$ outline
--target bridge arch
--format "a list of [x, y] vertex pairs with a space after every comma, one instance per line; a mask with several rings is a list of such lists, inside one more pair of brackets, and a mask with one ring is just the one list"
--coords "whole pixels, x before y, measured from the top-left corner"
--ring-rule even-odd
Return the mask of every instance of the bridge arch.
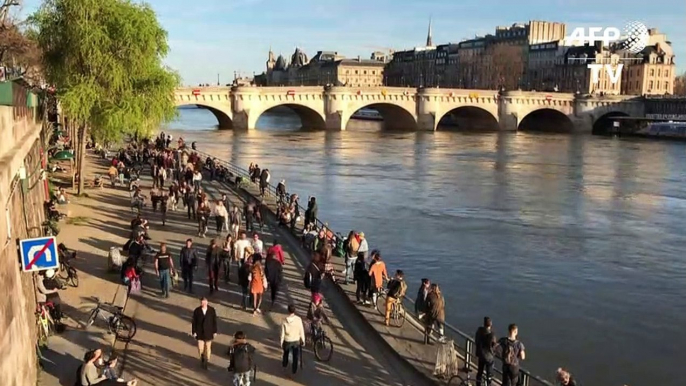
[[384, 102], [374, 102], [359, 106], [355, 106], [356, 110], [349, 114], [344, 121], [346, 126], [342, 129], [347, 129], [347, 125], [354, 114], [361, 110], [366, 109], [377, 110], [383, 119], [383, 130], [401, 131], [416, 130], [417, 128], [417, 123], [414, 111], [410, 111], [405, 107], [400, 105]]
[[521, 119], [518, 125], [518, 131], [542, 131], [565, 132], [570, 132], [574, 130], [574, 124], [568, 115], [556, 109], [547, 108], [538, 109], [532, 110]]
[[199, 108], [205, 109], [211, 112], [216, 118], [220, 129], [233, 129], [233, 121], [230, 114], [226, 112], [219, 108], [207, 104], [197, 103], [193, 103], [190, 102], [186, 103], [177, 103], [175, 107], [192, 106], [196, 106]]
[[452, 109], [446, 112], [437, 119], [437, 125], [436, 130], [446, 131], [467, 130], [490, 131], [499, 131], [498, 117], [491, 112], [483, 108], [475, 106], [461, 106]]
[[271, 105], [266, 108], [256, 112], [250, 112], [254, 119], [254, 123], [252, 127], [254, 127], [260, 118], [266, 113], [275, 109], [282, 108], [286, 108], [292, 111], [300, 118], [301, 124], [301, 128], [307, 130], [322, 129], [326, 129], [325, 117], [323, 113], [312, 108], [301, 104], [284, 102], [279, 104]]
[[602, 115], [593, 122], [592, 133], [598, 135], [607, 134], [611, 132], [613, 127], [614, 119], [612, 118], [621, 117], [627, 117], [630, 115], [623, 111], [611, 111]]

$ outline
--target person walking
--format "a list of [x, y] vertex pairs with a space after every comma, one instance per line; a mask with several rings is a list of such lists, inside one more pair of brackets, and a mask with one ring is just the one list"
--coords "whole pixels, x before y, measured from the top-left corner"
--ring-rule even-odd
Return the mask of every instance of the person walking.
[[216, 230], [217, 234], [221, 234], [224, 228], [226, 218], [228, 217], [228, 213], [222, 201], [218, 200], [214, 208], [214, 213], [216, 224]]
[[253, 297], [253, 316], [261, 313], [260, 307], [262, 301], [262, 297], [267, 283], [262, 264], [259, 260], [253, 264], [251, 269], [250, 292]]
[[518, 328], [515, 323], [508, 326], [508, 336], [500, 339], [496, 348], [495, 352], [502, 360], [502, 386], [517, 386], [519, 379], [520, 365], [520, 361], [525, 360], [525, 347], [517, 338], [518, 332]]
[[244, 260], [246, 255], [246, 251], [251, 245], [251, 240], [248, 240], [246, 234], [243, 230], [242, 232], [240, 232], [238, 240], [234, 244], [234, 259], [239, 259], [242, 263]]
[[442, 343], [445, 342], [444, 329], [445, 316], [444, 301], [439, 286], [435, 283], [430, 285], [430, 292], [427, 296], [427, 301], [426, 306], [427, 312], [424, 319], [425, 324], [424, 341], [425, 344], [430, 344], [430, 340], [431, 334], [435, 325], [438, 325], [438, 330], [440, 337], [438, 341]]
[[270, 300], [271, 298], [270, 310], [273, 309], [277, 296], [280, 286], [283, 280], [283, 266], [274, 253], [271, 254], [268, 254], [265, 263], [265, 274], [267, 279], [268, 287], [271, 295]]
[[372, 304], [376, 306], [378, 295], [380, 291], [383, 286], [383, 280], [389, 281], [385, 263], [381, 260], [381, 256], [380, 251], [375, 251], [373, 258], [372, 264], [369, 270], [369, 274], [371, 282], [371, 286], [370, 290], [372, 294]]
[[217, 318], [215, 309], [208, 305], [208, 299], [205, 297], [201, 297], [200, 306], [194, 310], [192, 318], [192, 335], [197, 341], [199, 354], [201, 361], [201, 366], [206, 370], [211, 357], [211, 347], [213, 339], [217, 336]]
[[[492, 372], [495, 358], [494, 351], [496, 347], [496, 339], [495, 335], [492, 331], [492, 320], [488, 317], [484, 317], [483, 326], [479, 327], [476, 332], [475, 337], [476, 355], [478, 359], [478, 367], [476, 377], [477, 385], [490, 386], [492, 378]], [[482, 379], [484, 379], [485, 374], [485, 382], [482, 383]]]
[[254, 202], [251, 198], [249, 201], [245, 203], [244, 208], [244, 213], [243, 213], [245, 220], [245, 228], [247, 232], [253, 232], [254, 230], [253, 224], [254, 218], [253, 220], [255, 209], [255, 204]]
[[253, 235], [253, 239], [251, 243], [254, 253], [261, 254], [259, 255], [263, 254], [264, 250], [264, 244], [262, 240], [260, 240], [259, 235], [256, 231]]
[[207, 230], [208, 226], [208, 220], [211, 213], [210, 208], [208, 208], [205, 202], [199, 201], [197, 210], [198, 228], [198, 236], [202, 237], [202, 238], [206, 237]]
[[251, 377], [250, 376], [253, 369], [253, 356], [255, 349], [252, 345], [248, 343], [246, 334], [242, 331], [237, 331], [234, 336], [234, 340], [229, 350], [229, 356], [230, 362], [229, 367], [229, 371], [234, 373], [233, 380], [233, 386], [250, 386]]
[[205, 261], [208, 274], [209, 284], [209, 290], [211, 295], [214, 291], [218, 291], [218, 284], [219, 274], [221, 267], [222, 262], [221, 257], [222, 250], [217, 244], [216, 239], [212, 239], [206, 253]]
[[282, 266], [285, 262], [284, 253], [282, 247], [277, 239], [274, 239], [273, 242], [272, 246], [267, 250], [267, 256], [273, 256]]
[[354, 272], [354, 279], [356, 283], [356, 299], [358, 304], [365, 304], [363, 305], [371, 304], [367, 296], [369, 291], [370, 279], [369, 270], [368, 272], [367, 266], [364, 260], [355, 259]]
[[309, 197], [307, 208], [305, 212], [305, 222], [304, 227], [307, 228], [312, 225], [316, 225], [316, 221], [318, 214], [318, 208], [315, 197]]
[[421, 279], [421, 284], [418, 290], [417, 296], [415, 302], [415, 311], [417, 314], [420, 321], [424, 316], [426, 312], [426, 299], [428, 294], [430, 290], [430, 280], [426, 278]]
[[238, 205], [234, 205], [229, 215], [230, 227], [230, 233], [233, 235], [234, 239], [238, 239], [238, 234], [240, 227], [241, 219], [241, 215], [239, 211]]
[[360, 232], [359, 235], [359, 246], [357, 250], [357, 258], [366, 261], [368, 260], [369, 247], [364, 232]]
[[189, 293], [193, 293], [192, 289], [194, 272], [197, 268], [198, 259], [196, 250], [193, 246], [193, 242], [191, 238], [187, 239], [184, 247], [182, 247], [180, 254], [180, 260], [181, 272], [184, 283], [184, 290]]
[[169, 296], [169, 292], [171, 281], [170, 279], [172, 270], [174, 269], [173, 261], [171, 255], [167, 252], [167, 248], [165, 243], [160, 243], [160, 251], [156, 254], [154, 263], [155, 271], [160, 280], [160, 284], [162, 292], [161, 296], [168, 298]]
[[186, 189], [184, 197], [184, 201], [187, 207], [188, 219], [197, 219], [196, 208], [197, 197], [196, 197], [195, 193], [189, 185]]
[[230, 232], [227, 236], [222, 249], [222, 261], [224, 280], [227, 285], [230, 280], [230, 270], [233, 259], [234, 241], [233, 237]]
[[355, 263], [357, 259], [357, 254], [359, 247], [359, 241], [356, 232], [353, 230], [351, 230], [344, 244], [345, 256], [345, 268], [344, 272], [345, 278], [344, 284], [348, 284], [352, 274], [354, 280], [354, 269]]
[[292, 364], [292, 373], [294, 376], [297, 372], [301, 345], [304, 345], [305, 341], [305, 333], [302, 319], [295, 314], [296, 308], [294, 304], [290, 304], [288, 307], [288, 315], [282, 324], [281, 328], [280, 343], [283, 350], [282, 367], [287, 368], [289, 361], [289, 355], [291, 355], [293, 359]]
[[268, 187], [270, 180], [270, 174], [269, 169], [266, 168], [262, 170], [262, 171], [259, 178], [260, 178], [259, 184], [260, 190], [260, 195], [264, 197], [266, 189]]
[[241, 307], [244, 311], [247, 309], [249, 302], [250, 295], [251, 263], [250, 259], [245, 259], [240, 263], [240, 267], [238, 271], [238, 283], [241, 288], [242, 296]]

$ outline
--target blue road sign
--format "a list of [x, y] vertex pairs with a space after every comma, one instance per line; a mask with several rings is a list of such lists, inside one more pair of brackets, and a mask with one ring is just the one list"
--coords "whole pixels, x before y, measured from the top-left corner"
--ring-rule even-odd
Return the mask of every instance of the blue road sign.
[[20, 240], [20, 249], [22, 264], [22, 269], [24, 272], [37, 271], [51, 269], [57, 269], [59, 265], [56, 238], [54, 237], [43, 237], [37, 238]]

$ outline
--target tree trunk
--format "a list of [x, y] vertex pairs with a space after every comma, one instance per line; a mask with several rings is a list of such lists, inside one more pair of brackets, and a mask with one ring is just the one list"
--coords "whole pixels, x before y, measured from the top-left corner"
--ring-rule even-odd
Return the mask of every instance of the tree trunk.
[[85, 175], [85, 159], [86, 145], [87, 127], [85, 124], [81, 124], [78, 129], [77, 156], [77, 171], [79, 176], [78, 185], [78, 189], [77, 193], [80, 197], [84, 192], [84, 188], [86, 176]]

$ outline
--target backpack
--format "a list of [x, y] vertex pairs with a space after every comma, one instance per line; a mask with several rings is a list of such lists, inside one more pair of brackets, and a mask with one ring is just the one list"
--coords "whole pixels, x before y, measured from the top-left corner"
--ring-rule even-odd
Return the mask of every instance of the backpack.
[[388, 292], [387, 291], [387, 296], [391, 297], [396, 298], [399, 296], [401, 289], [401, 285], [400, 281], [396, 279], [392, 279], [388, 284], [387, 286]]
[[519, 363], [518, 358], [518, 353], [515, 346], [516, 341], [512, 341], [508, 338], [504, 338], [501, 342], [502, 348], [502, 358], [504, 363], [511, 366], [518, 366]]

